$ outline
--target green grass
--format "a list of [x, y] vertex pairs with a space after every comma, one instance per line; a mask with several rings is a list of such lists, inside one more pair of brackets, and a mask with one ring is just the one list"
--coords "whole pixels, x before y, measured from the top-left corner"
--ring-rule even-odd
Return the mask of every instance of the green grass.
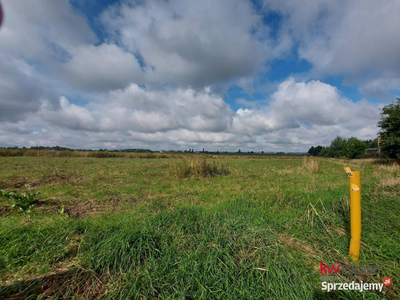
[[[132, 299], [334, 299], [398, 299], [400, 295], [399, 286], [400, 262], [400, 167], [375, 164], [370, 161], [317, 160], [311, 168], [311, 161], [297, 158], [247, 158], [221, 157], [207, 160], [208, 165], [224, 166], [225, 172], [211, 176], [200, 176], [195, 172], [189, 176], [171, 176], [171, 166], [178, 164], [190, 165], [191, 157], [184, 162], [174, 158], [135, 159], [131, 158], [59, 157], [0, 157], [0, 188], [8, 191], [40, 193], [33, 213], [22, 213], [8, 209], [12, 202], [5, 198], [0, 198], [0, 277], [4, 281], [0, 287], [0, 298], [19, 298]], [[326, 264], [349, 263], [348, 252], [350, 231], [349, 218], [348, 180], [342, 168], [345, 164], [362, 173], [362, 239], [360, 265], [381, 265], [381, 273], [366, 281], [379, 282], [385, 277], [391, 277], [394, 283], [381, 294], [354, 291], [327, 293], [322, 291], [319, 276], [320, 259]]]

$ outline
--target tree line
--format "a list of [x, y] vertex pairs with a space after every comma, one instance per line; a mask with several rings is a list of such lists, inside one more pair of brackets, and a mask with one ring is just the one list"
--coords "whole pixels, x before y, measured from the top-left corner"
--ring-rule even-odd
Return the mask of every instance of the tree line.
[[364, 154], [367, 148], [378, 148], [377, 139], [373, 140], [362, 141], [355, 137], [352, 137], [348, 139], [338, 136], [331, 142], [329, 147], [317, 146], [316, 147], [312, 146], [308, 151], [308, 154], [313, 156], [330, 157], [338, 158], [340, 157], [357, 158]]
[[[381, 110], [381, 118], [378, 124], [380, 130], [378, 134], [380, 142], [379, 148], [380, 148], [381, 155], [400, 160], [400, 98], [397, 98], [397, 102], [384, 106]], [[319, 145], [315, 147], [313, 146], [308, 150], [308, 154], [313, 156], [330, 157], [338, 158], [339, 157], [358, 158], [369, 155], [364, 155], [367, 148], [378, 148], [378, 139], [363, 141], [355, 137], [352, 137], [348, 139], [338, 136], [337, 136], [327, 148]]]

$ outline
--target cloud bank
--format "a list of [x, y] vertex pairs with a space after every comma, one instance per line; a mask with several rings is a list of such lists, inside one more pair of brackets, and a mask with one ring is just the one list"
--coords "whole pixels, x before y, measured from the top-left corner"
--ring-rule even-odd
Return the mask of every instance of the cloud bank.
[[[167, 1], [123, 1], [104, 7], [91, 23], [83, 11], [68, 1], [33, 0], [28, 2], [21, 0], [5, 0], [3, 4], [5, 13], [4, 24], [0, 31], [0, 146], [59, 145], [80, 148], [111, 148], [194, 149], [273, 151], [305, 151], [312, 145], [327, 144], [337, 135], [370, 139], [376, 136], [381, 104], [369, 101], [371, 95], [378, 97], [398, 88], [400, 80], [400, 39], [396, 39], [399, 20], [395, 8], [400, 8], [398, 1], [359, 1], [321, 0], [315, 1], [269, 0], [258, 4], [242, 0], [194, 1], [175, 0]], [[308, 61], [312, 67], [305, 81], [294, 75], [277, 82], [267, 82], [263, 76], [269, 72], [269, 63], [277, 59], [284, 59], [294, 52], [298, 58]], [[355, 84], [365, 98], [356, 102], [331, 84], [324, 82], [325, 77], [342, 75], [346, 84]], [[264, 94], [262, 101], [238, 97], [229, 102], [225, 96], [231, 86], [242, 88], [250, 97], [256, 90], [263, 90], [263, 86], [275, 85], [271, 92]], [[270, 14], [279, 16], [278, 25], [268, 21]]]

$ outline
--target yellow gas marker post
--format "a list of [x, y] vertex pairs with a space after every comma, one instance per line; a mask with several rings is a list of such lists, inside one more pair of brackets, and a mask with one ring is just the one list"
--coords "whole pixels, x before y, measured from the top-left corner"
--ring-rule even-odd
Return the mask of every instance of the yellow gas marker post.
[[360, 251], [361, 231], [361, 194], [360, 171], [352, 171], [349, 167], [345, 167], [345, 172], [349, 178], [350, 188], [350, 203], [351, 225], [351, 238], [349, 250], [349, 254], [354, 260], [358, 260]]

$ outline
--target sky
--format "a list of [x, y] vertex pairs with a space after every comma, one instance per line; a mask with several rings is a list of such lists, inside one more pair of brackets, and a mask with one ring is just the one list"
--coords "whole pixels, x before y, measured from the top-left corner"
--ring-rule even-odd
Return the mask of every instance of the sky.
[[336, 136], [374, 139], [377, 135], [381, 108], [395, 100], [400, 94], [400, 0], [253, 0], [123, 0], [119, 1], [103, 0], [1, 0], [4, 18], [0, 33], [0, 146], [64, 146], [74, 148], [100, 149], [148, 148], [154, 150], [193, 150], [228, 151], [303, 152], [316, 145], [327, 146]]

